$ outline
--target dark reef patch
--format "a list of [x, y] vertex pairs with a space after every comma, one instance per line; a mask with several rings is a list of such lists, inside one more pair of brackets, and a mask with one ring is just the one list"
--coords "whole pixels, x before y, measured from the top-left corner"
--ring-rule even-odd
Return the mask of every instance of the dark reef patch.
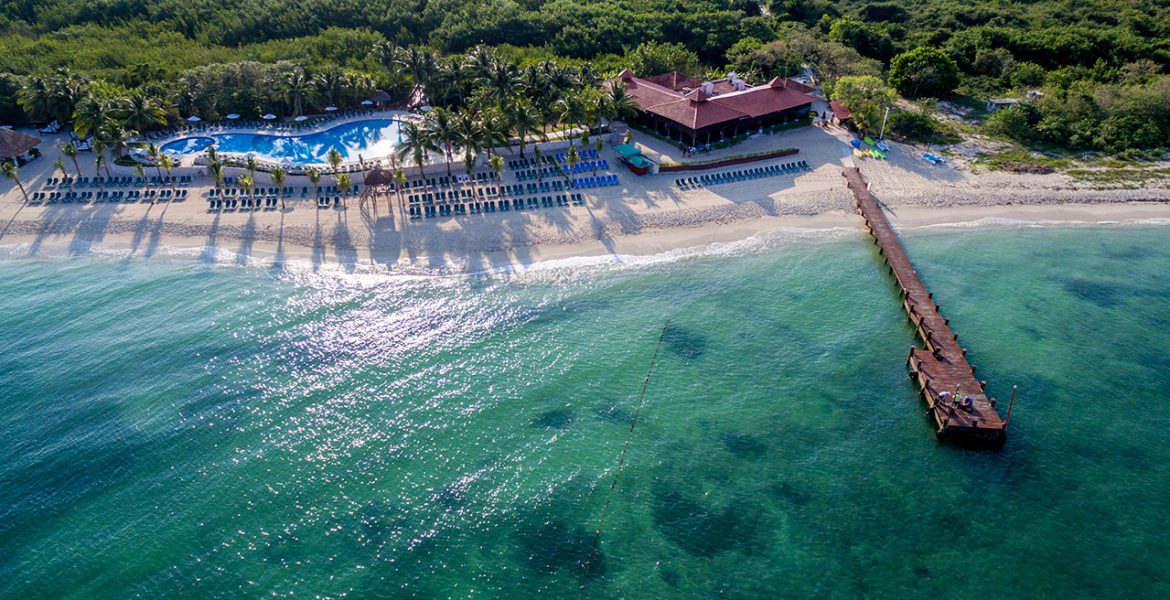
[[549, 429], [564, 430], [571, 426], [575, 417], [573, 411], [568, 408], [561, 408], [548, 411], [542, 413], [533, 419], [532, 423], [533, 427], [544, 429]]
[[666, 329], [663, 339], [669, 350], [676, 355], [686, 359], [697, 359], [706, 351], [708, 344], [707, 338], [699, 334], [679, 326], [672, 325]]
[[748, 434], [736, 433], [727, 433], [722, 436], [722, 442], [726, 449], [738, 457], [743, 458], [761, 458], [767, 451], [767, 445], [757, 437]]
[[584, 573], [591, 579], [603, 576], [606, 569], [605, 558], [600, 550], [590, 555], [593, 549], [594, 535], [582, 526], [578, 525], [571, 528], [559, 520], [548, 520], [521, 533], [521, 543], [520, 547], [524, 564], [529, 568], [540, 573], [549, 574], [560, 572], [577, 575]]

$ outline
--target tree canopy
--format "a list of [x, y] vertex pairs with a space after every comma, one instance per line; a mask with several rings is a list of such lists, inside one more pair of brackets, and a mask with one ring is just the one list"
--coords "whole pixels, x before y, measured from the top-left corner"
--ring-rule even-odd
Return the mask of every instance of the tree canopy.
[[[106, 103], [115, 115], [125, 99], [138, 98], [163, 111], [169, 123], [191, 113], [210, 118], [233, 111], [250, 117], [260, 111], [288, 114], [346, 102], [377, 88], [399, 98], [425, 77], [440, 104], [470, 105], [468, 78], [451, 64], [486, 47], [524, 74], [529, 67], [591, 68], [591, 80], [629, 66], [642, 75], [675, 68], [702, 77], [723, 76], [730, 69], [755, 82], [814, 68], [830, 93], [839, 78], [888, 75], [888, 84], [906, 97], [1019, 96], [1036, 89], [1045, 95], [1024, 117], [1033, 140], [1082, 148], [1156, 149], [1170, 146], [1162, 81], [1170, 66], [1170, 3], [1145, 0], [1003, 2], [999, 0], [765, 0], [647, 0], [635, 3], [612, 0], [292, 0], [37, 0], [12, 0], [0, 16], [0, 125], [70, 120], [81, 99], [92, 95], [99, 103], [83, 105], [92, 117]], [[511, 75], [496, 72], [496, 85], [477, 88], [496, 99]], [[155, 127], [156, 120], [140, 109], [133, 128]]]
[[941, 49], [924, 47], [920, 47], [895, 56], [890, 64], [888, 81], [897, 91], [908, 98], [931, 97], [944, 97], [952, 93], [959, 83], [959, 69], [954, 60]]

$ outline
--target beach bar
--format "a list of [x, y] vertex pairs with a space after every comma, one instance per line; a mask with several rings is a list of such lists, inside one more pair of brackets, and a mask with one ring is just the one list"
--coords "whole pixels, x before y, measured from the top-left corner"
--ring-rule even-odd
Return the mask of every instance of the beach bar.
[[639, 149], [629, 144], [620, 144], [613, 147], [619, 158], [631, 171], [640, 176], [645, 175], [652, 171], [654, 163], [641, 154]]
[[899, 286], [903, 306], [923, 345], [922, 349], [911, 347], [907, 357], [908, 374], [917, 384], [939, 439], [969, 447], [995, 449], [1001, 448], [1006, 440], [1006, 429], [1011, 413], [1011, 404], [1005, 419], [1001, 419], [996, 408], [996, 400], [985, 395], [985, 383], [975, 378], [975, 369], [966, 360], [966, 349], [961, 347], [947, 320], [941, 316], [940, 309], [920, 279], [888, 220], [869, 191], [857, 168], [848, 168], [844, 174], [857, 206], [886, 264]]

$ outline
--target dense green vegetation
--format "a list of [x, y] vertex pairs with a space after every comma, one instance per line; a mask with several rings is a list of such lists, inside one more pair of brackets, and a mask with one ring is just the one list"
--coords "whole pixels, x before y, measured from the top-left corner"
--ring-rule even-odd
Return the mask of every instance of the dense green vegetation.
[[[632, 64], [639, 73], [670, 67], [702, 75], [734, 69], [752, 80], [797, 73], [804, 62], [817, 68], [830, 94], [840, 77], [876, 76], [907, 98], [955, 96], [969, 104], [994, 96], [1022, 97], [1032, 89], [1044, 93], [1042, 100], [990, 116], [982, 127], [989, 133], [1030, 145], [1131, 154], [1170, 148], [1170, 4], [1161, 0], [1037, 0], [1025, 3], [996, 0], [912, 0], [905, 2], [846, 0], [711, 0], [622, 2], [617, 0], [324, 0], [308, 3], [287, 0], [5, 0], [0, 18], [0, 123], [22, 123], [71, 118], [83, 96], [115, 106], [137, 97], [156, 105], [171, 123], [192, 112], [211, 119], [233, 111], [247, 116], [269, 111], [285, 115], [316, 111], [329, 102], [347, 106], [377, 88], [401, 98], [417, 83], [426, 83], [435, 103], [448, 108], [482, 107], [469, 96], [476, 78], [463, 56], [484, 45], [523, 76], [543, 63], [579, 74], [585, 64], [589, 80]], [[20, 88], [56, 88], [54, 102], [19, 103]], [[931, 126], [912, 110], [895, 116], [908, 130]]]

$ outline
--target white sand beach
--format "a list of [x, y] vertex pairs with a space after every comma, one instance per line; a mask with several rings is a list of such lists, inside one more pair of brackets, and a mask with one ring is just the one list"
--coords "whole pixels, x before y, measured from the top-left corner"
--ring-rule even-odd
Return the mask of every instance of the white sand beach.
[[[445, 272], [521, 266], [569, 256], [637, 255], [748, 238], [758, 233], [778, 229], [861, 228], [840, 172], [853, 164], [845, 131], [808, 127], [783, 133], [756, 137], [737, 146], [698, 157], [704, 160], [788, 147], [800, 149], [796, 156], [712, 170], [637, 176], [622, 168], [609, 148], [604, 153], [621, 185], [584, 191], [586, 205], [411, 220], [402, 213], [394, 193], [364, 203], [352, 197], [344, 209], [317, 209], [314, 199], [295, 196], [284, 209], [209, 211], [205, 198], [214, 181], [195, 167], [177, 168], [171, 174], [195, 177], [184, 202], [26, 205], [12, 182], [0, 182], [0, 245], [16, 255], [84, 254], [95, 250], [149, 258], [162, 248], [201, 250], [201, 256], [224, 260], [307, 261], [316, 269], [379, 269], [395, 272]], [[966, 223], [1057, 222], [1090, 223], [1170, 219], [1170, 182], [1163, 180], [1134, 189], [1092, 187], [1065, 175], [1025, 175], [997, 172], [976, 174], [962, 167], [934, 166], [916, 157], [922, 150], [893, 143], [889, 161], [863, 160], [858, 165], [897, 228]], [[673, 184], [680, 177], [783, 163], [804, 159], [812, 170], [685, 191]], [[64, 138], [44, 135], [43, 156], [20, 170], [28, 191], [45, 191]], [[634, 141], [652, 159], [682, 162], [681, 152], [662, 142], [636, 133]], [[79, 157], [83, 176], [95, 174], [92, 153]], [[291, 177], [287, 184], [299, 189], [309, 184], [305, 177]], [[131, 168], [113, 167], [114, 175], [132, 175]], [[257, 173], [258, 185], [271, 185], [268, 175]], [[427, 168], [430, 176], [444, 172], [442, 165]], [[517, 182], [506, 169], [504, 183]]]

